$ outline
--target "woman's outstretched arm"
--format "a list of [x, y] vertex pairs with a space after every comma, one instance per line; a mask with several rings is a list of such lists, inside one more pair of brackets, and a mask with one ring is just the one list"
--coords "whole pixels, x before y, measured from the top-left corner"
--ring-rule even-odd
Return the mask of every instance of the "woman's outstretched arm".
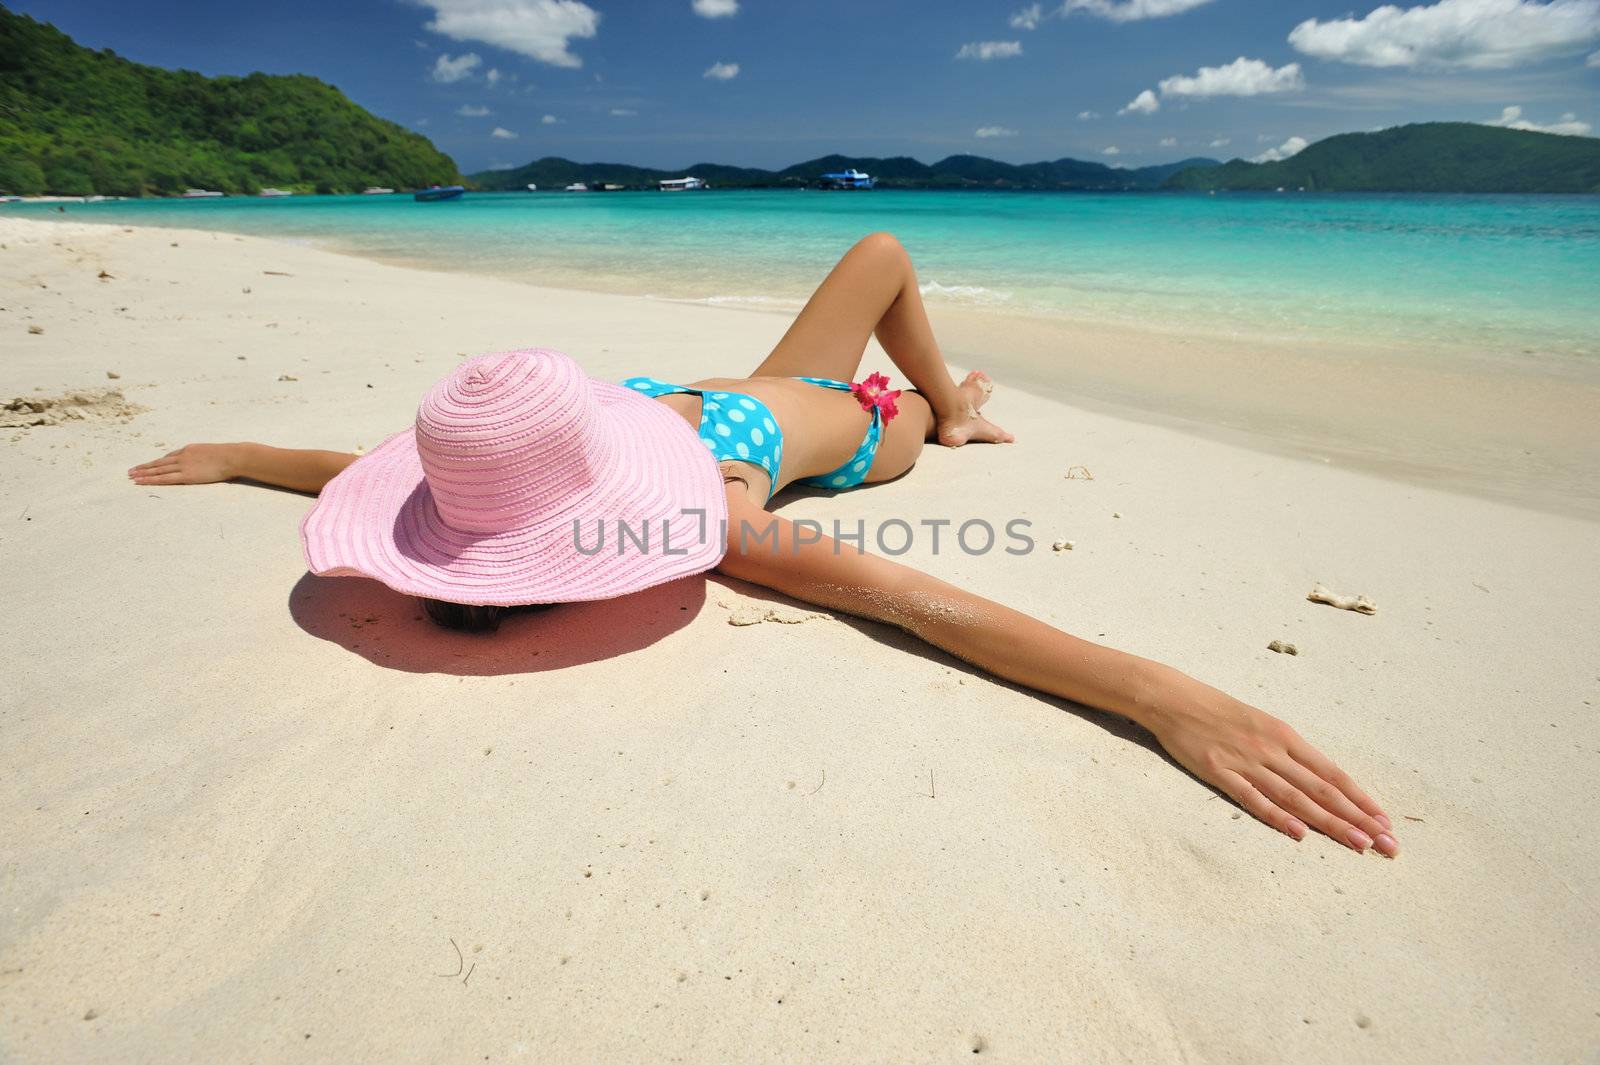
[[234, 479], [245, 479], [302, 492], [317, 493], [335, 476], [357, 459], [359, 455], [329, 451], [279, 448], [257, 443], [198, 443], [187, 445], [156, 459], [131, 468], [127, 475], [137, 485], [201, 484]]
[[1076, 638], [1041, 621], [884, 558], [871, 555], [760, 510], [738, 493], [730, 493], [729, 549], [718, 569], [727, 575], [775, 589], [794, 598], [896, 626], [996, 676], [1062, 698], [1126, 717], [1150, 731], [1174, 758], [1196, 776], [1230, 796], [1252, 815], [1299, 841], [1312, 828], [1359, 852], [1371, 847], [1392, 858], [1399, 851], [1388, 816], [1349, 777], [1285, 723], [1168, 666]]

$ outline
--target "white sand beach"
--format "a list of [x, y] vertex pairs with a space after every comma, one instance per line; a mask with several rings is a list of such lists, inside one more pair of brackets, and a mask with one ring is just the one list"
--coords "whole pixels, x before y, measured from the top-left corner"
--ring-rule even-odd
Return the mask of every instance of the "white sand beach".
[[[465, 354], [538, 344], [566, 350], [596, 376], [688, 380], [752, 367], [786, 326], [775, 316], [411, 270], [284, 243], [218, 234], [0, 219], [0, 402], [3, 496], [0, 636], [9, 662], [0, 723], [0, 1060], [19, 1063], [240, 1061], [861, 1062], [1593, 1062], [1600, 1034], [1600, 847], [1587, 816], [1600, 800], [1600, 528], [1593, 521], [1401, 482], [1142, 422], [1001, 384], [990, 410], [1018, 444], [929, 451], [908, 478], [864, 491], [784, 495], [781, 513], [824, 521], [1031, 520], [1034, 552], [968, 555], [919, 535], [906, 560], [1089, 638], [1168, 662], [1283, 717], [1353, 774], [1395, 817], [1401, 858], [1361, 857], [1318, 835], [1297, 844], [1240, 814], [1121, 721], [995, 683], [885, 627], [776, 604], [770, 621], [747, 625], [758, 591], [715, 577], [513, 619], [492, 639], [442, 632], [376, 582], [308, 576], [296, 533], [309, 499], [245, 484], [138, 489], [124, 470], [187, 441], [253, 439], [290, 446], [365, 449], [409, 425], [419, 396]], [[1307, 602], [1314, 582], [1377, 602], [1373, 617]]]

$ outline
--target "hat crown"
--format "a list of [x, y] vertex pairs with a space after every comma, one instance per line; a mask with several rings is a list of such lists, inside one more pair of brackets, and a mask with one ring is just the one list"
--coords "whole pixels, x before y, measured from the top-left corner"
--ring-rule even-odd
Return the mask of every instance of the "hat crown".
[[617, 449], [609, 442], [591, 381], [565, 354], [547, 349], [530, 349], [479, 356], [464, 363], [427, 393], [419, 407], [415, 427], [417, 452], [440, 519], [459, 531], [488, 536], [550, 517], [589, 487], [608, 469]]

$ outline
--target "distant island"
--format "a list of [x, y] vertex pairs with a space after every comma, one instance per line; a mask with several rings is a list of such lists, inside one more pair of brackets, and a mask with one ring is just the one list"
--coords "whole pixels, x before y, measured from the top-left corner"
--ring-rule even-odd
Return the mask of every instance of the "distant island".
[[717, 188], [765, 188], [804, 187], [815, 184], [820, 174], [855, 169], [872, 174], [879, 188], [970, 189], [1154, 190], [1183, 169], [1219, 165], [1215, 159], [1194, 158], [1156, 166], [1126, 169], [1067, 158], [1047, 162], [1011, 164], [973, 155], [953, 155], [930, 165], [908, 157], [879, 158], [830, 155], [796, 164], [778, 171], [704, 163], [677, 170], [662, 170], [615, 163], [579, 163], [557, 157], [545, 157], [515, 169], [482, 171], [469, 176], [474, 186], [486, 190], [523, 190], [531, 183], [543, 188], [561, 188], [573, 183], [653, 188], [660, 181], [693, 174]]
[[460, 180], [457, 165], [426, 138], [366, 112], [333, 87], [308, 76], [205, 77], [192, 71], [171, 71], [125, 60], [109, 50], [89, 50], [49, 25], [0, 7], [0, 191], [16, 194], [117, 195], [178, 194], [191, 187], [234, 193], [254, 193], [267, 186], [302, 192], [354, 192], [369, 186], [415, 187]]
[[1188, 168], [1172, 175], [1165, 183], [1167, 188], [1197, 190], [1273, 190], [1472, 193], [1600, 193], [1600, 139], [1507, 129], [1471, 123], [1441, 122], [1408, 125], [1369, 133], [1345, 133], [1319, 141], [1284, 161], [1256, 164], [1237, 159], [1218, 166]]

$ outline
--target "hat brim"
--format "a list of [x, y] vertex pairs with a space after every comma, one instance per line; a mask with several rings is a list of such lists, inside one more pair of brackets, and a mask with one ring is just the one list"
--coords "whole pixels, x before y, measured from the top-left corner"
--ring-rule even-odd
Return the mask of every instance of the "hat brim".
[[412, 429], [392, 436], [330, 480], [300, 527], [307, 566], [316, 575], [369, 577], [405, 594], [469, 605], [517, 605], [606, 599], [634, 592], [713, 568], [725, 552], [726, 496], [719, 469], [698, 435], [682, 417], [664, 405], [621, 386], [591, 381], [601, 417], [608, 419], [622, 460], [612, 465], [614, 472], [556, 503], [529, 526], [487, 536], [454, 529], [441, 519], [423, 472]]

